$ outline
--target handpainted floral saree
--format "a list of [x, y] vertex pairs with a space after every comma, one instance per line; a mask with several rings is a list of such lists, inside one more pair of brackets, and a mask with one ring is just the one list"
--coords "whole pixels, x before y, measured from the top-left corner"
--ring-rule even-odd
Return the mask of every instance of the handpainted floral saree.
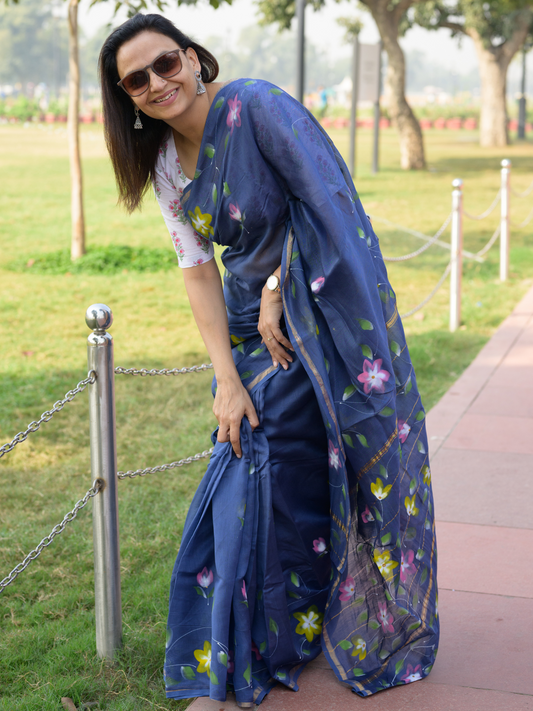
[[[438, 637], [435, 530], [424, 413], [397, 308], [376, 237], [340, 155], [312, 116], [296, 101], [269, 83], [240, 79], [224, 86], [215, 98], [208, 115], [196, 176], [183, 194], [183, 208], [196, 231], [227, 247], [222, 258], [226, 269], [224, 286], [236, 367], [253, 400], [262, 425], [252, 434], [247, 419], [241, 424], [242, 460], [233, 456], [230, 443], [218, 444], [190, 508], [171, 584], [165, 671], [167, 697], [182, 698], [207, 695], [224, 701], [227, 689], [235, 691], [238, 702], [259, 702], [277, 681], [297, 690], [297, 678], [304, 665], [323, 651], [338, 678], [362, 696], [427, 676], [436, 656]], [[257, 331], [261, 288], [281, 262], [284, 326], [297, 354], [288, 371], [275, 367]]]

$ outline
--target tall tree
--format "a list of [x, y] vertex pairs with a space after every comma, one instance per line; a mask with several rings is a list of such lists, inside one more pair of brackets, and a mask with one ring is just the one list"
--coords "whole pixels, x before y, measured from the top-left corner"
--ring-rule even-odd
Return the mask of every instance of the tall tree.
[[469, 36], [473, 41], [479, 64], [481, 88], [480, 143], [483, 146], [503, 146], [509, 143], [506, 92], [507, 73], [511, 61], [519, 49], [524, 43], [533, 23], [533, 3], [529, 0], [444, 0], [432, 0], [416, 7], [413, 19], [419, 24], [429, 29], [448, 28], [454, 36]]
[[[400, 143], [401, 166], [405, 169], [425, 169], [425, 155], [422, 133], [418, 122], [405, 97], [405, 57], [399, 42], [399, 38], [409, 26], [407, 13], [410, 8], [424, 0], [360, 0], [361, 4], [370, 12], [378, 28], [388, 59], [388, 66], [386, 79], [390, 113], [398, 128]], [[276, 22], [282, 27], [289, 27], [294, 14], [295, 6], [294, 0], [256, 0], [265, 22]], [[310, 5], [317, 11], [324, 6], [326, 0], [311, 0]]]

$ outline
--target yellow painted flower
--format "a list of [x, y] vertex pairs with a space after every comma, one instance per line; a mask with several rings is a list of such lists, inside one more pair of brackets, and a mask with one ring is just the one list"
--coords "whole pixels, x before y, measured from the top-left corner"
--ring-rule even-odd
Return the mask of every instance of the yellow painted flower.
[[360, 661], [364, 660], [367, 654], [366, 649], [366, 641], [360, 636], [358, 636], [351, 639], [354, 646], [352, 651], [351, 656], [358, 656]]
[[392, 578], [394, 568], [398, 566], [398, 562], [391, 560], [391, 555], [390, 551], [386, 550], [381, 551], [377, 549], [374, 549], [373, 556], [376, 564], [383, 578], [388, 579]]
[[430, 469], [428, 465], [425, 465], [422, 469], [423, 476], [423, 480], [428, 486], [431, 482], [431, 474]]
[[412, 498], [406, 497], [405, 500], [405, 506], [408, 514], [413, 516], [417, 516], [420, 510], [416, 507], [415, 502], [416, 494], [413, 494]]
[[209, 641], [205, 641], [203, 650], [194, 650], [194, 655], [199, 663], [196, 670], [200, 673], [204, 673], [210, 674], [211, 656], [211, 644]]
[[208, 213], [203, 214], [197, 205], [194, 212], [188, 211], [188, 213], [191, 219], [193, 228], [202, 235], [207, 238], [215, 233], [211, 225], [212, 216]]
[[371, 483], [371, 490], [374, 495], [378, 500], [382, 500], [386, 498], [392, 488], [392, 485], [388, 485], [384, 487], [381, 478], [378, 477], [375, 483]]
[[294, 616], [299, 622], [296, 628], [296, 633], [298, 634], [305, 635], [307, 640], [311, 643], [315, 635], [320, 635], [322, 628], [323, 613], [319, 613], [316, 605], [310, 606], [306, 612], [300, 612], [294, 613]]

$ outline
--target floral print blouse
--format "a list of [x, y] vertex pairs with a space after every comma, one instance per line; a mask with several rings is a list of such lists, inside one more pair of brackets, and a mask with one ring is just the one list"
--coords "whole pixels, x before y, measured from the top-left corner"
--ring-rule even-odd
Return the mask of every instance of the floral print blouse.
[[155, 177], [153, 183], [154, 191], [162, 213], [163, 218], [170, 233], [178, 258], [180, 267], [187, 268], [199, 265], [213, 259], [214, 251], [212, 242], [195, 230], [187, 220], [181, 204], [181, 197], [184, 189], [191, 181], [186, 176], [182, 169], [172, 135], [170, 131], [165, 137], [160, 147], [155, 169]]

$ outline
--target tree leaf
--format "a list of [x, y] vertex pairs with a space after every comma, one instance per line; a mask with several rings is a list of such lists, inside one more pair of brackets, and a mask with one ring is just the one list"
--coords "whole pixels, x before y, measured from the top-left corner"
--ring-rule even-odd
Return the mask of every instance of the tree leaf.
[[342, 436], [342, 438], [347, 445], [351, 448], [354, 448], [353, 440], [349, 434], [343, 433]]
[[373, 325], [369, 320], [365, 319], [356, 319], [363, 330], [367, 330], [369, 331], [374, 329]]
[[373, 359], [373, 353], [371, 349], [368, 345], [363, 344], [362, 346], [361, 344], [361, 349], [362, 353], [366, 358]]
[[274, 634], [278, 635], [279, 632], [279, 628], [275, 620], [271, 617], [269, 617], [269, 628]]
[[343, 395], [342, 400], [345, 401], [356, 391], [356, 389], [355, 385], [351, 384], [345, 388]]
[[343, 640], [339, 642], [339, 646], [345, 651], [350, 649], [354, 646], [353, 645], [349, 640]]
[[364, 435], [360, 434], [356, 434], [357, 439], [358, 439], [362, 446], [368, 448], [369, 446], [366, 439]]
[[300, 581], [298, 575], [293, 571], [291, 571], [290, 577], [293, 585], [298, 588], [300, 587]]

